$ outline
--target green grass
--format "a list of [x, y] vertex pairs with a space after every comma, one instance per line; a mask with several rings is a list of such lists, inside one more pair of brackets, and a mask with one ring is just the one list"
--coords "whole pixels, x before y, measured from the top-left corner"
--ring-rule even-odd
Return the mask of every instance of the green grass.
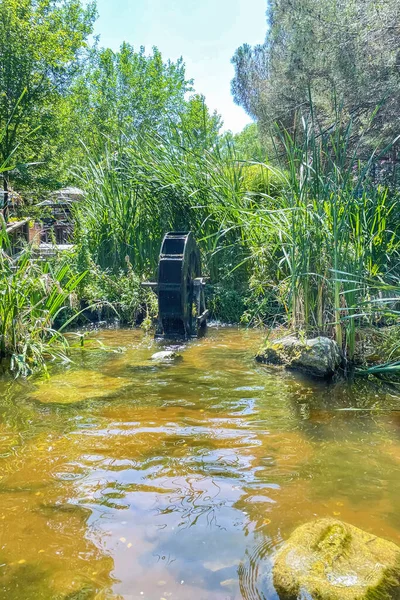
[[[61, 319], [62, 312], [71, 307], [74, 292], [86, 274], [74, 274], [68, 265], [60, 264], [56, 267], [33, 258], [31, 247], [24, 247], [17, 257], [9, 257], [9, 242], [4, 227], [0, 232], [0, 360], [17, 376], [26, 376], [45, 367], [47, 359], [67, 360], [68, 344], [61, 331], [72, 322], [73, 318]], [[54, 324], [57, 319], [65, 322], [63, 326], [56, 330]]]
[[400, 216], [398, 196], [394, 190], [374, 182], [370, 175], [371, 167], [380, 156], [377, 151], [361, 162], [358, 157], [362, 139], [354, 143], [353, 124], [338, 113], [337, 120], [328, 131], [320, 131], [312, 113], [296, 137], [277, 127], [274, 133], [278, 158], [271, 164], [242, 160], [232, 142], [222, 149], [217, 145], [203, 152], [191, 145], [190, 138], [173, 132], [163, 137], [153, 131], [121, 142], [117, 148], [109, 139], [101, 156], [88, 156], [86, 164], [76, 170], [77, 181], [87, 193], [77, 212], [77, 242], [101, 269], [114, 273], [125, 272], [129, 262], [136, 276], [154, 275], [161, 240], [165, 231], [173, 229], [192, 230], [201, 246], [205, 272], [219, 288], [215, 303], [216, 310], [234, 298], [235, 310], [223, 309], [229, 316], [245, 310], [242, 320], [248, 323], [279, 323], [308, 334], [321, 333], [335, 337], [350, 362], [354, 357], [358, 328], [383, 323], [386, 318], [378, 308], [389, 293], [388, 283], [399, 278]]
[[239, 230], [231, 231], [227, 225], [231, 208], [240, 203], [245, 191], [243, 167], [239, 165], [234, 156], [222, 156], [218, 148], [200, 153], [191, 147], [190, 140], [181, 140], [172, 132], [168, 138], [150, 132], [133, 140], [126, 141], [122, 148], [113, 146], [111, 142], [107, 143], [102, 156], [87, 156], [87, 163], [76, 170], [77, 183], [85, 190], [86, 195], [76, 215], [78, 244], [83, 240], [93, 260], [102, 268], [116, 271], [126, 268], [126, 256], [136, 273], [147, 273], [155, 270], [162, 238], [167, 230], [192, 230], [201, 246], [208, 274], [216, 281], [220, 279], [220, 265], [224, 251], [237, 242]]
[[255, 269], [267, 293], [273, 292], [284, 313], [286, 322], [291, 328], [334, 335], [339, 345], [350, 360], [354, 357], [356, 328], [377, 319], [373, 310], [366, 311], [371, 301], [378, 298], [378, 287], [399, 272], [400, 226], [398, 196], [382, 186], [375, 185], [368, 175], [374, 156], [362, 164], [357, 161], [357, 147], [353, 147], [351, 122], [343, 127], [339, 120], [332, 131], [324, 134], [318, 131], [313, 122], [305, 123], [301, 143], [294, 139], [285, 131], [277, 131], [283, 155], [281, 168], [264, 166], [286, 181], [283, 192], [277, 199], [261, 193], [256, 207], [250, 195], [236, 206], [236, 221], [243, 231]]

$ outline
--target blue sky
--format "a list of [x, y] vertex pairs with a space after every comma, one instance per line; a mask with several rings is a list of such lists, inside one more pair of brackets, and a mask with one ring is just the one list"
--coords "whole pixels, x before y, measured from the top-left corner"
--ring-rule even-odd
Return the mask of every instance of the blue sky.
[[237, 47], [246, 42], [253, 45], [264, 41], [266, 30], [266, 0], [97, 0], [99, 16], [95, 26], [95, 33], [100, 35], [101, 45], [117, 50], [122, 41], [127, 41], [138, 48], [142, 45], [150, 49], [154, 45], [160, 49], [165, 59], [169, 58], [175, 61], [180, 55], [184, 58], [188, 78], [194, 78], [196, 92], [203, 93], [210, 108], [218, 110], [224, 121], [224, 128], [238, 133], [251, 120], [242, 109], [234, 104], [230, 92], [230, 82], [233, 76], [233, 67], [229, 62]]

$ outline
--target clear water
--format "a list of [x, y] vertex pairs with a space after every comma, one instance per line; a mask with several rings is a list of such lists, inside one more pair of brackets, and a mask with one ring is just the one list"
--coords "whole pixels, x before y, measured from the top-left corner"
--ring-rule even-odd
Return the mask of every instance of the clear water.
[[252, 358], [262, 339], [261, 332], [210, 328], [207, 337], [184, 346], [181, 361], [170, 365], [154, 364], [149, 357], [163, 346], [139, 331], [109, 330], [99, 332], [83, 349], [75, 349], [71, 366], [52, 368], [49, 379], [22, 381], [0, 380], [0, 599], [42, 599], [211, 600], [278, 600], [271, 581], [271, 563], [274, 553], [295, 527], [315, 517], [335, 516], [393, 542], [400, 544], [400, 400], [379, 386], [362, 382], [332, 385], [307, 381], [293, 374], [256, 364]]

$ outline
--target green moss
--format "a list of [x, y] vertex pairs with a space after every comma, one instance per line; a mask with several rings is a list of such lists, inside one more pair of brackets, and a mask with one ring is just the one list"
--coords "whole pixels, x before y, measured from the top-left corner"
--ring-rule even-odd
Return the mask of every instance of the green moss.
[[267, 341], [257, 354], [256, 359], [260, 362], [281, 365], [289, 365], [294, 361], [299, 359], [306, 348], [306, 346], [300, 345], [300, 341], [292, 345], [285, 343], [286, 337], [282, 340], [273, 341]]
[[281, 600], [297, 600], [300, 593], [315, 600], [400, 600], [400, 548], [390, 542], [367, 533], [351, 525], [332, 519], [322, 519], [302, 526], [296, 529], [288, 541], [277, 554], [274, 567], [274, 583]]
[[321, 537], [314, 546], [314, 550], [323, 554], [325, 563], [329, 564], [332, 566], [335, 560], [336, 560], [345, 554], [346, 550], [350, 545], [351, 537], [349, 533], [341, 523], [335, 523], [335, 524], [328, 526], [326, 530], [322, 533]]

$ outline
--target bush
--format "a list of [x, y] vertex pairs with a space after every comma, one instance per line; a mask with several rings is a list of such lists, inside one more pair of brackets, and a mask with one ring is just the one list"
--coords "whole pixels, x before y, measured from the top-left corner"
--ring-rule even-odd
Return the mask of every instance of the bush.
[[245, 191], [251, 192], [257, 195], [267, 195], [273, 198], [277, 198], [283, 194], [285, 189], [285, 179], [280, 172], [263, 163], [257, 163], [255, 164], [246, 164], [242, 166], [243, 187]]
[[206, 304], [209, 311], [211, 319], [229, 323], [238, 323], [240, 322], [245, 309], [244, 290], [238, 290], [231, 287], [226, 287], [220, 284], [210, 285], [207, 287], [206, 300]]
[[126, 325], [132, 325], [140, 323], [145, 318], [154, 319], [157, 313], [157, 299], [154, 293], [150, 290], [142, 288], [139, 276], [134, 273], [129, 260], [127, 260], [127, 270], [115, 273], [101, 269], [93, 265], [86, 283], [81, 292], [81, 298], [83, 302], [91, 307], [91, 313], [95, 312], [98, 318], [107, 319], [116, 318]]

